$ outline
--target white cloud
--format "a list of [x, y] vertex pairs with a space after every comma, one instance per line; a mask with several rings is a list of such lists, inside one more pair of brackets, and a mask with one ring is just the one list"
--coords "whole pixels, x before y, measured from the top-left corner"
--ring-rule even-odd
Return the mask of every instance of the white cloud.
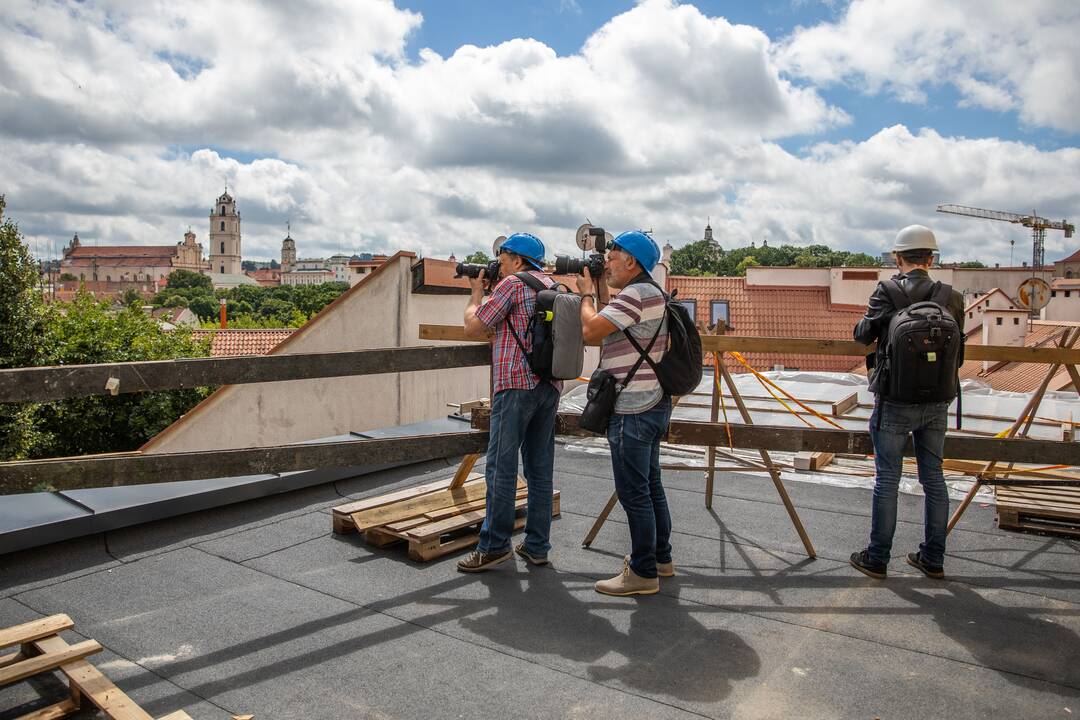
[[1072, 0], [1033, 0], [1021, 3], [1004, 0], [961, 0], [945, 3], [928, 0], [852, 0], [840, 20], [798, 30], [777, 48], [778, 63], [788, 72], [821, 83], [851, 82], [870, 94], [886, 91], [907, 102], [924, 102], [926, 89], [951, 83], [962, 96], [962, 104], [997, 110], [1017, 108], [1024, 123], [1075, 132], [1080, 131], [1080, 56], [1074, 42], [1080, 31], [1080, 5]]
[[[855, 51], [837, 39], [833, 56], [811, 53], [806, 30], [779, 50], [762, 32], [664, 0], [646, 0], [604, 25], [573, 56], [561, 57], [540, 41], [519, 39], [484, 48], [465, 46], [445, 58], [429, 50], [412, 62], [404, 56], [405, 41], [421, 18], [381, 0], [274, 5], [210, 0], [194, 4], [16, 3], [0, 21], [0, 154], [9, 210], [42, 253], [74, 234], [99, 243], [176, 243], [190, 224], [205, 244], [210, 203], [227, 181], [240, 202], [246, 257], [277, 257], [287, 219], [301, 255], [408, 249], [441, 256], [489, 247], [495, 236], [523, 228], [540, 234], [551, 252], [573, 252], [572, 232], [586, 217], [615, 231], [645, 225], [676, 247], [699, 237], [707, 215], [723, 244], [815, 242], [876, 253], [902, 225], [917, 221], [943, 228], [947, 258], [1008, 260], [1008, 236], [1027, 237], [1011, 226], [934, 215], [936, 202], [954, 202], [1062, 216], [1078, 205], [1079, 150], [1045, 152], [1021, 143], [944, 137], [933, 131], [889, 127], [862, 142], [818, 143], [803, 157], [787, 152], [776, 142], [844, 125], [848, 117], [814, 90], [785, 79], [778, 63], [830, 81], [853, 77]], [[877, 71], [858, 70], [865, 82], [917, 97], [930, 71], [899, 60], [895, 48], [883, 42]], [[1023, 97], [986, 67], [968, 68], [963, 91], [972, 103], [1003, 108]], [[1047, 237], [1048, 257], [1065, 248], [1060, 238]]]

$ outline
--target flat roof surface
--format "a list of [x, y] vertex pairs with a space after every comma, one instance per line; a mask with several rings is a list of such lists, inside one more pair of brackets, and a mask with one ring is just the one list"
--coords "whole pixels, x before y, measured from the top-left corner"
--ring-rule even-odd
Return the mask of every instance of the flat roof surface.
[[[562, 491], [562, 516], [552, 524], [552, 567], [534, 568], [516, 558], [483, 575], [463, 575], [454, 570], [461, 553], [427, 563], [411, 562], [402, 547], [374, 549], [354, 535], [332, 535], [330, 508], [344, 501], [452, 475], [455, 466], [445, 461], [401, 468], [0, 557], [0, 628], [62, 611], [76, 622], [68, 642], [93, 637], [106, 648], [91, 661], [156, 717], [181, 708], [198, 720], [253, 714], [256, 719], [509, 717], [550, 718], [1054, 718], [1080, 715], [1080, 542], [996, 530], [992, 507], [974, 505], [950, 538], [944, 582], [925, 578], [901, 560], [921, 539], [921, 497], [902, 496], [890, 579], [877, 582], [852, 570], [846, 557], [867, 542], [871, 492], [797, 482], [787, 484], [820, 557], [808, 560], [767, 476], [719, 473], [713, 511], [705, 510], [702, 471], [664, 471], [673, 516], [676, 577], [662, 580], [660, 595], [618, 599], [595, 594], [592, 583], [617, 572], [630, 544], [624, 514], [617, 508], [589, 550], [579, 544], [613, 489], [608, 459], [559, 447], [556, 458], [556, 486]], [[61, 698], [58, 680], [16, 684], [0, 690], [0, 718], [13, 717]]]

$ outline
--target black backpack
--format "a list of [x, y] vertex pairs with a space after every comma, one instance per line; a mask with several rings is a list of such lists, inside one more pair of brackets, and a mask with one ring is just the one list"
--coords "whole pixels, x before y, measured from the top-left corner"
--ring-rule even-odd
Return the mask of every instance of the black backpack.
[[542, 379], [548, 381], [577, 379], [583, 370], [584, 346], [580, 316], [581, 296], [571, 293], [565, 285], [557, 283], [549, 288], [541, 281], [527, 272], [521, 272], [514, 275], [526, 285], [537, 292], [534, 310], [524, 334], [530, 338], [530, 349], [526, 350], [525, 346], [507, 317], [507, 326], [533, 372]]
[[891, 299], [897, 311], [890, 319], [887, 331], [880, 341], [878, 390], [881, 395], [894, 402], [919, 403], [951, 401], [959, 395], [958, 371], [963, 357], [964, 336], [947, 306], [952, 290], [951, 286], [937, 281], [926, 300], [913, 302], [898, 281], [893, 279], [880, 283]]
[[665, 299], [668, 336], [668, 343], [660, 362], [654, 362], [628, 331], [623, 331], [627, 338], [653, 369], [664, 392], [670, 395], [684, 395], [695, 390], [701, 381], [703, 370], [703, 356], [700, 334], [686, 307], [676, 299], [677, 290], [668, 295], [651, 277], [634, 281], [650, 284], [660, 290]]

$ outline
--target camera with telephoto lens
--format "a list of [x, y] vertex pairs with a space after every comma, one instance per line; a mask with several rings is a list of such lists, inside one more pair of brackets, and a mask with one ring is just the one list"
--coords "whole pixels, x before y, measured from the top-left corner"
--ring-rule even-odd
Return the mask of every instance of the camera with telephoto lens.
[[496, 259], [487, 263], [487, 265], [457, 262], [455, 278], [467, 277], [472, 278], [477, 278], [483, 270], [485, 274], [485, 280], [492, 282], [498, 279], [500, 268], [500, 261]]
[[579, 259], [566, 256], [557, 256], [555, 262], [555, 273], [560, 275], [571, 274], [584, 274], [584, 269], [588, 268], [590, 276], [594, 279], [602, 277], [606, 260], [605, 253], [607, 246], [606, 234], [604, 228], [590, 227], [587, 234], [594, 240], [590, 245], [594, 251], [585, 259]]

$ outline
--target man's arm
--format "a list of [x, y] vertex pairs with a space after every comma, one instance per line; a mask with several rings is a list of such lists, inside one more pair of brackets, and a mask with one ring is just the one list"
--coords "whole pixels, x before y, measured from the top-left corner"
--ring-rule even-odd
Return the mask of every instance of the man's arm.
[[[582, 276], [576, 279], [577, 292], [582, 295], [581, 314], [583, 338], [586, 343], [597, 343], [612, 332], [616, 332], [618, 328], [608, 319], [598, 314], [598, 310], [594, 305], [594, 296], [595, 284], [586, 267]], [[600, 282], [601, 303], [607, 304], [608, 295], [606, 283]]]
[[464, 314], [464, 328], [466, 337], [478, 340], [489, 340], [494, 334], [494, 330], [490, 327], [477, 316], [477, 312], [483, 300], [483, 287], [485, 270], [481, 272], [478, 278], [469, 278], [471, 291], [470, 298]]
[[894, 309], [893, 303], [879, 283], [869, 300], [866, 314], [855, 326], [853, 336], [855, 341], [868, 345], [879, 339], [883, 325], [888, 319]]

